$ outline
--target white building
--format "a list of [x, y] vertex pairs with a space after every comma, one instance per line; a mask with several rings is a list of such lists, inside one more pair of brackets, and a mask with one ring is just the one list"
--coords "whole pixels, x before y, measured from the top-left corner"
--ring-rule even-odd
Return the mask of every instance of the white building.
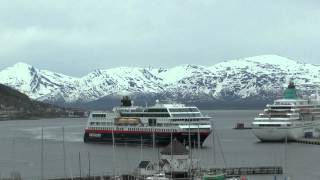
[[186, 177], [191, 170], [195, 167], [196, 167], [197, 161], [198, 160], [190, 159], [190, 154], [188, 149], [181, 143], [177, 140], [175, 138], [175, 140], [161, 151], [160, 161], [160, 165], [165, 173], [165, 174], [170, 176], [171, 174], [175, 177]]

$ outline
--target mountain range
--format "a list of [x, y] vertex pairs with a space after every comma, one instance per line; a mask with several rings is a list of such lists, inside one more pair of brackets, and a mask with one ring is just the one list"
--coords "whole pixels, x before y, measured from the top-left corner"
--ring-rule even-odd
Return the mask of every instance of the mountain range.
[[294, 81], [302, 95], [314, 93], [316, 89], [320, 87], [320, 66], [301, 62], [275, 55], [263, 55], [251, 57], [226, 61], [209, 66], [204, 66], [187, 64], [169, 68], [152, 68], [130, 67], [122, 67], [107, 69], [98, 69], [82, 77], [74, 77], [46, 70], [42, 70], [25, 63], [19, 63], [0, 71], [0, 83], [4, 84], [18, 90], [33, 99], [68, 106], [96, 109], [106, 109], [110, 108], [118, 103], [121, 96], [128, 95], [134, 99], [135, 104], [153, 103], [155, 99], [176, 101], [193, 104], [206, 108], [227, 107], [252, 107], [261, 106], [279, 96], [290, 80]]

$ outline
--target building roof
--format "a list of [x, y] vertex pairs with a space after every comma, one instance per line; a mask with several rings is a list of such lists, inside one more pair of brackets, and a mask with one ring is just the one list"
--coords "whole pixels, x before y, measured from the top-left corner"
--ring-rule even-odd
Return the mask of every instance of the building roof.
[[172, 155], [188, 155], [189, 153], [189, 152], [186, 148], [182, 143], [175, 139], [169, 144], [169, 145], [164, 148], [161, 152], [162, 155], [171, 155], [171, 151], [172, 153]]
[[145, 168], [152, 162], [148, 161], [141, 161], [139, 164], [139, 168]]
[[162, 169], [167, 163], [170, 167], [171, 166], [168, 160], [166, 159], [162, 159], [159, 161], [159, 165]]

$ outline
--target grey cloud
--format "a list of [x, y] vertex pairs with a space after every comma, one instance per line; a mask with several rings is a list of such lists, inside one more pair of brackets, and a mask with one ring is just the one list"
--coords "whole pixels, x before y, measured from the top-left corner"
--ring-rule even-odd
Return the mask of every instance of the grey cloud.
[[319, 64], [320, 55], [318, 50], [320, 37], [320, 5], [319, 1], [287, 0], [262, 1], [252, 0], [175, 0], [171, 1], [155, 0], [119, 0], [83, 0], [53, 1], [31, 0], [27, 1], [13, 0], [2, 0], [0, 4], [0, 69], [13, 64], [18, 61], [23, 61], [38, 67], [79, 76], [98, 68], [108, 68], [118, 66], [160, 66], [167, 67], [187, 63], [209, 65], [225, 60], [262, 54], [276, 54], [298, 60]]

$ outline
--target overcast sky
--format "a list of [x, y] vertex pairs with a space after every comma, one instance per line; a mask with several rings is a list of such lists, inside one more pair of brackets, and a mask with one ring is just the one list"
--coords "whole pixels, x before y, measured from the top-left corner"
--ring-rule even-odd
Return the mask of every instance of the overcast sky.
[[0, 70], [19, 61], [28, 63], [42, 69], [46, 69], [75, 76], [82, 76], [95, 69], [104, 69], [121, 66], [164, 67], [170, 67], [181, 64], [188, 64], [211, 65], [225, 60], [264, 54], [274, 54], [309, 63], [320, 64], [320, 0], [175, 0], [0, 0]]

